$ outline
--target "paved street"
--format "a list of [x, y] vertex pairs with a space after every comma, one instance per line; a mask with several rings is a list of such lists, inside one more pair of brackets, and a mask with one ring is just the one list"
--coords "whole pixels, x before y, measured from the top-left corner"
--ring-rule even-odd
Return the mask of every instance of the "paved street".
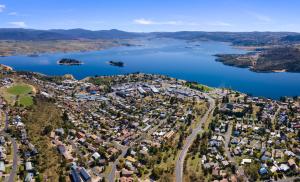
[[205, 114], [201, 119], [200, 123], [198, 125], [193, 131], [187, 138], [185, 141], [183, 148], [176, 162], [176, 167], [175, 171], [176, 177], [176, 182], [182, 182], [183, 176], [183, 167], [185, 158], [189, 148], [191, 146], [197, 135], [202, 129], [202, 125], [206, 122], [211, 112], [215, 107], [215, 101], [210, 96], [206, 95], [205, 96], [209, 102], [209, 108]]
[[17, 172], [18, 162], [18, 149], [16, 141], [9, 135], [5, 133], [3, 134], [12, 142], [13, 150], [13, 162], [12, 169], [10, 173], [10, 175], [7, 181], [9, 182], [13, 182], [15, 181], [15, 177]]
[[115, 180], [116, 167], [119, 163], [119, 159], [120, 159], [124, 157], [126, 154], [128, 150], [128, 147], [125, 147], [122, 151], [121, 155], [118, 157], [118, 160], [117, 158], [113, 164], [112, 163], [112, 168], [108, 176], [108, 181], [110, 182], [114, 182]]

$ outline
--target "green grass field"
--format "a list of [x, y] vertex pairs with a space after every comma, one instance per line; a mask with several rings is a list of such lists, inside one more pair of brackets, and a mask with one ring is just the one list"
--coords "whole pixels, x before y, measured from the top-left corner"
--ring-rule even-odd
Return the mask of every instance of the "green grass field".
[[14, 95], [21, 95], [30, 93], [32, 90], [31, 86], [23, 84], [17, 84], [7, 89], [7, 92]]
[[209, 92], [213, 90], [213, 88], [209, 87], [208, 86], [196, 83], [189, 82], [185, 84], [187, 85], [185, 86], [187, 86], [193, 89], [200, 90], [204, 92]]
[[13, 105], [16, 103], [21, 106], [27, 107], [32, 105], [33, 103], [32, 93], [33, 94], [34, 94], [33, 87], [30, 85], [22, 83], [17, 83], [8, 88], [1, 88], [0, 90], [0, 94], [4, 97], [7, 102]]
[[23, 96], [19, 98], [19, 104], [25, 106], [26, 107], [27, 106], [31, 106], [33, 104], [33, 100], [31, 96]]

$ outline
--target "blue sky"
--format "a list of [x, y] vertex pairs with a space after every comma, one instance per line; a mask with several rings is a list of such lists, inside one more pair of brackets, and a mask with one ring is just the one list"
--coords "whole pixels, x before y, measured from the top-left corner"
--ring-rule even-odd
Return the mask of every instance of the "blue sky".
[[300, 32], [300, 1], [298, 0], [0, 0], [0, 27], [15, 27], [41, 29], [59, 29], [83, 28], [93, 30], [112, 29], [114, 28], [129, 31], [143, 32], [160, 31], [177, 31], [188, 30], [211, 31], [289, 31]]

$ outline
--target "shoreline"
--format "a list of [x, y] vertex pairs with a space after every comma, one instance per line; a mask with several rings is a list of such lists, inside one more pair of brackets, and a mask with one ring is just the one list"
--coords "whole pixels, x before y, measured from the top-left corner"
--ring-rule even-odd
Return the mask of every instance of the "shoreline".
[[10, 66], [4, 64], [0, 64], [0, 68], [5, 70], [6, 71], [13, 71], [14, 69]]
[[31, 55], [30, 51], [29, 53], [21, 54], [14, 54], [4, 55], [0, 55], [0, 58], [10, 57], [19, 56], [26, 56], [32, 58], [36, 58], [46, 54], [66, 54], [79, 53], [83, 53], [96, 51], [100, 51], [112, 48], [118, 47], [119, 46], [115, 46], [111, 47], [98, 49], [82, 50], [62, 51], [52, 51], [40, 52], [36, 54], [39, 56], [29, 56]]
[[[213, 90], [219, 90], [224, 89], [233, 90], [236, 92], [253, 96], [254, 97], [262, 98], [271, 99], [279, 101], [281, 97], [292, 97], [296, 95], [281, 95], [277, 97], [271, 97], [260, 95], [252, 95], [252, 93], [248, 93], [244, 91], [239, 91], [241, 90], [230, 88], [232, 87], [210, 86], [197, 81], [193, 81], [182, 79], [181, 79], [167, 75], [161, 74], [156, 74], [140, 72], [135, 72], [123, 74], [104, 75], [100, 75], [96, 77], [94, 76], [87, 76], [83, 78], [79, 79], [75, 78], [72, 74], [56, 75], [48, 75], [37, 72], [33, 72], [27, 71], [29, 73], [41, 76], [48, 77], [59, 77], [67, 79], [68, 79], [70, 79], [65, 76], [72, 77], [71, 79], [79, 81], [84, 81], [88, 80], [92, 78], [103, 78], [115, 76], [121, 76], [135, 74], [154, 75], [177, 79], [183, 81], [187, 83], [189, 82], [198, 84]], [[18, 73], [18, 71], [14, 71], [17, 73]], [[300, 96], [299, 94], [295, 96]]]
[[[252, 72], [259, 73], [300, 73], [300, 71], [290, 71], [286, 69], [272, 69], [260, 70], [253, 67], [253, 63], [252, 62], [250, 66], [249, 64], [251, 63], [242, 62], [236, 58], [227, 58], [222, 56], [236, 56], [233, 54], [217, 54], [213, 56], [217, 57], [215, 59], [216, 62], [219, 62], [223, 64], [224, 65], [239, 68], [246, 68]], [[250, 57], [249, 60], [250, 62]]]
[[283, 70], [271, 70], [275, 73], [283, 73], [288, 71], [285, 69], [281, 69]]
[[[34, 42], [26, 41], [18, 41], [12, 42], [17, 45], [6, 45], [10, 48], [15, 50], [6, 52], [0, 50], [0, 57], [21, 56], [26, 56], [34, 58], [40, 56], [44, 54], [59, 54], [76, 53], [80, 53], [96, 51], [100, 51], [112, 48], [121, 47], [141, 46], [140, 42], [136, 39], [128, 39], [120, 41], [119, 39], [104, 40], [102, 39], [97, 39], [93, 40], [69, 40], [47, 41], [37, 41], [32, 44]], [[40, 48], [39, 45], [42, 46], [46, 44], [48, 45], [55, 44], [46, 49], [44, 48]], [[19, 48], [25, 46], [25, 49], [20, 51]], [[0, 40], [0, 44], [4, 41]], [[65, 47], [61, 47], [61, 45], [65, 45]]]

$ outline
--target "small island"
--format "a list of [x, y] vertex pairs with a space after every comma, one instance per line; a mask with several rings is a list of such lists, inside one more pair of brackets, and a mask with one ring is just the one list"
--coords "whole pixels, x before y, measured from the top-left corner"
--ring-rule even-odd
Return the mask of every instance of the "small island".
[[120, 67], [124, 67], [124, 63], [120, 61], [109, 61], [108, 64], [111, 64], [109, 65]]
[[39, 54], [33, 53], [34, 54], [29, 54], [28, 57], [39, 57]]
[[79, 65], [84, 64], [80, 61], [75, 59], [66, 58], [64, 58], [60, 60], [57, 62], [57, 64], [62, 65]]

